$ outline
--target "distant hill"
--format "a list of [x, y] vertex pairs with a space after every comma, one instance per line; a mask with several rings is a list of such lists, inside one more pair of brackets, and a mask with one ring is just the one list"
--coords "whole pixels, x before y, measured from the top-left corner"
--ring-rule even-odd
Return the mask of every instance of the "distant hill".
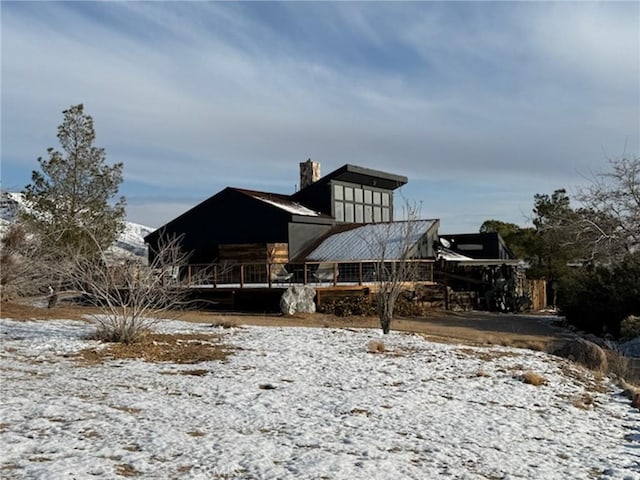
[[[125, 228], [116, 241], [108, 251], [116, 256], [125, 255], [130, 255], [147, 258], [147, 249], [144, 243], [144, 237], [156, 229], [131, 222], [125, 222]], [[27, 208], [23, 197], [21, 193], [11, 192], [2, 192], [0, 195], [0, 235], [2, 235], [15, 219], [18, 213], [22, 209]]]

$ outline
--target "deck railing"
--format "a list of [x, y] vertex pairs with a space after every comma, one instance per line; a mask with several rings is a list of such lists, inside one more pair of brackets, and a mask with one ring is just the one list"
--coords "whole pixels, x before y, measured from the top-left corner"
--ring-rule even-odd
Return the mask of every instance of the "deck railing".
[[[359, 262], [308, 262], [300, 264], [236, 263], [192, 264], [173, 269], [175, 280], [184, 285], [218, 288], [229, 287], [279, 287], [296, 284], [323, 286], [356, 285], [363, 285], [377, 283], [388, 279], [390, 274], [400, 262], [361, 261]], [[420, 282], [433, 281], [433, 271], [434, 261], [427, 259], [416, 259], [407, 261], [411, 265], [409, 277], [403, 280]]]

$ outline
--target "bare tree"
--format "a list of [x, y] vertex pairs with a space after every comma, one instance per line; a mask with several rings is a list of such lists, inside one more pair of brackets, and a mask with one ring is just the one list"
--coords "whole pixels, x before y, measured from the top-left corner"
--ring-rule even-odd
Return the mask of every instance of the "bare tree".
[[414, 205], [406, 201], [404, 207], [406, 220], [402, 221], [389, 222], [370, 225], [363, 233], [371, 236], [364, 239], [368, 244], [371, 256], [375, 259], [377, 296], [377, 311], [383, 334], [389, 333], [394, 315], [394, 310], [398, 299], [402, 292], [413, 288], [413, 283], [419, 278], [421, 263], [414, 260], [419, 256], [420, 241], [424, 232], [421, 231], [422, 222], [418, 221], [419, 209]]
[[99, 259], [78, 256], [71, 268], [70, 274], [79, 292], [97, 308], [99, 313], [93, 316], [98, 325], [97, 337], [103, 340], [128, 343], [134, 342], [148, 329], [157, 322], [160, 316], [166, 318], [167, 313], [183, 306], [189, 292], [179, 281], [179, 269], [187, 265], [188, 255], [181, 252], [179, 238], [161, 239], [150, 264], [133, 258], [114, 263], [102, 251]]
[[578, 232], [589, 244], [593, 251], [593, 255], [602, 259], [607, 263], [618, 260], [626, 254], [640, 251], [640, 157], [632, 157], [624, 156], [609, 160], [611, 170], [594, 175], [589, 185], [583, 188], [577, 198], [581, 201], [585, 208], [581, 210]]
[[37, 295], [42, 292], [43, 279], [36, 264], [33, 245], [29, 241], [27, 231], [21, 223], [13, 223], [5, 232], [0, 241], [0, 295], [2, 301], [11, 300], [16, 297]]

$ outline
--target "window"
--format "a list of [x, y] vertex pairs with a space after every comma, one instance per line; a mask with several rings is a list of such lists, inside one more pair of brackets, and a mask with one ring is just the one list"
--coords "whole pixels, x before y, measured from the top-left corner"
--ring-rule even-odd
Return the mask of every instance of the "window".
[[339, 221], [344, 221], [344, 203], [342, 202], [336, 201], [335, 204], [335, 210], [334, 215], [336, 220]]
[[364, 205], [364, 220], [367, 224], [373, 221], [372, 205]]
[[345, 203], [345, 221], [348, 222], [353, 222], [354, 220], [354, 204], [352, 203]]
[[353, 201], [353, 188], [349, 187], [344, 187], [344, 197], [345, 201]]
[[334, 185], [334, 198], [337, 200], [342, 200], [343, 198], [343, 187], [340, 185]]
[[390, 191], [344, 183], [333, 183], [332, 187], [334, 206], [334, 216], [337, 221], [342, 222], [349, 222], [364, 223], [388, 221], [393, 220], [392, 203], [393, 199]]

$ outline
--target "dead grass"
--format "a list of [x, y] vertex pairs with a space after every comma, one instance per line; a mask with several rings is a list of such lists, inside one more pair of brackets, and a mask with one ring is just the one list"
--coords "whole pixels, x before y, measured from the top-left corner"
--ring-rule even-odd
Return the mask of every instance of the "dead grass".
[[361, 415], [370, 416], [371, 414], [371, 412], [369, 410], [360, 408], [353, 408], [349, 413], [352, 415]]
[[502, 358], [509, 357], [516, 357], [520, 355], [516, 352], [500, 351], [485, 349], [487, 350], [464, 348], [458, 350], [458, 353], [462, 355], [477, 358], [483, 361], [491, 361]]
[[640, 388], [630, 384], [621, 379], [620, 384], [623, 389], [623, 395], [630, 399], [632, 407], [640, 409]]
[[105, 361], [120, 359], [141, 359], [148, 362], [168, 362], [182, 364], [191, 364], [209, 361], [225, 361], [227, 357], [233, 353], [233, 348], [220, 343], [220, 336], [211, 334], [172, 334], [146, 333], [138, 342], [129, 344], [114, 343], [108, 344], [103, 348], [90, 348], [82, 350], [77, 358], [89, 364], [101, 363]]
[[572, 403], [574, 407], [584, 410], [590, 410], [594, 408], [595, 402], [593, 396], [588, 393], [573, 398]]
[[368, 343], [367, 347], [367, 351], [370, 353], [375, 354], [380, 354], [385, 353], [386, 349], [384, 342], [383, 342], [379, 340], [372, 340]]
[[607, 359], [607, 372], [620, 379], [622, 379], [632, 384], [640, 385], [640, 381], [632, 366], [632, 361], [618, 352], [607, 350], [605, 352]]
[[529, 384], [535, 386], [540, 386], [548, 384], [548, 380], [543, 376], [532, 371], [528, 371], [523, 374], [520, 378], [525, 384]]
[[212, 322], [211, 327], [216, 328], [228, 329], [231, 328], [238, 328], [239, 326], [237, 322], [231, 319], [219, 319]]
[[116, 465], [116, 474], [120, 476], [129, 477], [139, 476], [142, 473], [138, 471], [135, 468], [128, 464], [118, 464], [120, 465]]
[[202, 437], [206, 435], [204, 432], [198, 431], [191, 431], [187, 432], [187, 434], [193, 437]]
[[136, 414], [141, 412], [142, 410], [138, 408], [132, 407], [109, 405], [112, 408], [122, 411], [132, 414]]
[[66, 319], [86, 321], [88, 315], [99, 313], [97, 309], [73, 304], [66, 304], [62, 303], [52, 308], [40, 307], [21, 303], [11, 302], [0, 302], [0, 315], [4, 318], [10, 318], [18, 321], [39, 320]]

